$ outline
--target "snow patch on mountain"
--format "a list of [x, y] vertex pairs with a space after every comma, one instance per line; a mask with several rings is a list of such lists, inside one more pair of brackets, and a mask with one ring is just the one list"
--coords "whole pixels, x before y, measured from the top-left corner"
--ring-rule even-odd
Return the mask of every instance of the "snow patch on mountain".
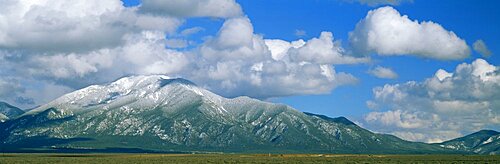
[[3, 114], [0, 113], [0, 122], [4, 122], [9, 119], [8, 117]]
[[197, 101], [201, 101], [205, 106], [207, 112], [213, 115], [226, 115], [237, 111], [228, 111], [226, 106], [231, 106], [232, 104], [260, 103], [259, 100], [246, 97], [240, 97], [232, 99], [224, 98], [198, 86], [188, 80], [180, 78], [173, 78], [163, 75], [142, 75], [140, 76], [133, 76], [121, 78], [114, 82], [104, 85], [93, 85], [73, 92], [65, 95], [47, 104], [30, 111], [26, 115], [39, 113], [50, 108], [54, 108], [61, 111], [61, 116], [69, 116], [79, 112], [84, 112], [85, 110], [100, 109], [110, 109], [118, 107], [127, 107], [133, 109], [152, 109], [162, 107], [170, 107], [170, 109], [177, 109], [177, 107]]

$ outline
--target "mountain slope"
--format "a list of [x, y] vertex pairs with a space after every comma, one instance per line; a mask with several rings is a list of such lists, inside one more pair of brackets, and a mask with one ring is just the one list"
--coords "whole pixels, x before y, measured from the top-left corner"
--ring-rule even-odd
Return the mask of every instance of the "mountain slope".
[[500, 132], [495, 131], [491, 130], [482, 130], [462, 137], [436, 144], [442, 147], [456, 150], [473, 152], [480, 154], [500, 154]]
[[393, 136], [373, 133], [356, 125], [345, 118], [330, 118], [325, 116], [303, 113], [285, 105], [268, 103], [246, 97], [227, 99], [207, 91], [184, 79], [177, 79], [159, 75], [126, 77], [106, 85], [94, 85], [65, 95], [47, 104], [32, 110], [15, 119], [0, 124], [0, 140], [4, 147], [11, 149], [25, 148], [98, 150], [115, 148], [160, 151], [190, 152], [195, 151], [223, 152], [284, 153], [451, 153], [456, 152], [433, 145], [405, 141]]
[[2, 122], [9, 119], [9, 118], [13, 118], [23, 114], [24, 112], [24, 111], [16, 107], [4, 102], [0, 102], [0, 122]]

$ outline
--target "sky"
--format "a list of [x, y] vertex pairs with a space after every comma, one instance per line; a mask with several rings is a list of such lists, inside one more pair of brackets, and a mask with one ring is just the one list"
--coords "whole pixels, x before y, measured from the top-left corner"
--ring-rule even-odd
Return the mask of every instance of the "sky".
[[219, 0], [196, 1], [192, 0], [110, 0], [106, 1], [50, 0], [28, 1], [0, 0], [0, 68], [0, 100], [27, 109], [46, 103], [64, 94], [94, 84], [105, 84], [124, 76], [135, 75], [161, 74], [188, 79], [209, 90], [227, 97], [248, 96], [266, 101], [287, 104], [301, 111], [310, 112], [334, 117], [343, 116], [372, 131], [392, 134], [411, 141], [438, 142], [462, 136], [483, 129], [500, 130], [500, 57], [495, 53], [500, 52], [500, 10], [495, 9], [500, 3], [496, 1], [448, 0], [437, 1], [407, 0]]

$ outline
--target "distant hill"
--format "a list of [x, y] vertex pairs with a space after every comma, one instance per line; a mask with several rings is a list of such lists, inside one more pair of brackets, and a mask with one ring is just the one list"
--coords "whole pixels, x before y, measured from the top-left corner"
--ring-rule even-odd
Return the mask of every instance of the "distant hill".
[[11, 118], [14, 118], [18, 116], [23, 114], [24, 112], [24, 111], [20, 109], [5, 102], [0, 102], [0, 122], [2, 122], [7, 120]]
[[500, 132], [495, 131], [491, 130], [482, 130], [477, 132], [476, 132], [466, 136], [447, 141], [437, 144], [442, 147], [456, 150], [473, 152], [480, 154], [488, 154], [495, 155], [500, 154]]

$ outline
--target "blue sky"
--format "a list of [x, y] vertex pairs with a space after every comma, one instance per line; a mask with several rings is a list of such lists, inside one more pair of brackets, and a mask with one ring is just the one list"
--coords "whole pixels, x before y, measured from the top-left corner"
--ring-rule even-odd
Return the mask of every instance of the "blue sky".
[[83, 3], [76, 1], [50, 0], [50, 2], [9, 3], [0, 8], [0, 91], [0, 100], [25, 108], [29, 108], [46, 103], [64, 94], [95, 84], [105, 84], [124, 76], [143, 74], [166, 74], [170, 76], [186, 78], [209, 90], [227, 97], [248, 96], [268, 101], [287, 104], [299, 110], [326, 115], [331, 117], [344, 116], [373, 131], [393, 134], [408, 140], [428, 142], [437, 142], [456, 137], [482, 129], [500, 129], [500, 83], [499, 66], [500, 10], [495, 9], [499, 1], [446, 0], [438, 1], [404, 0], [222, 0], [199, 1], [191, 0], [180, 1], [128, 0], [90, 1]]

